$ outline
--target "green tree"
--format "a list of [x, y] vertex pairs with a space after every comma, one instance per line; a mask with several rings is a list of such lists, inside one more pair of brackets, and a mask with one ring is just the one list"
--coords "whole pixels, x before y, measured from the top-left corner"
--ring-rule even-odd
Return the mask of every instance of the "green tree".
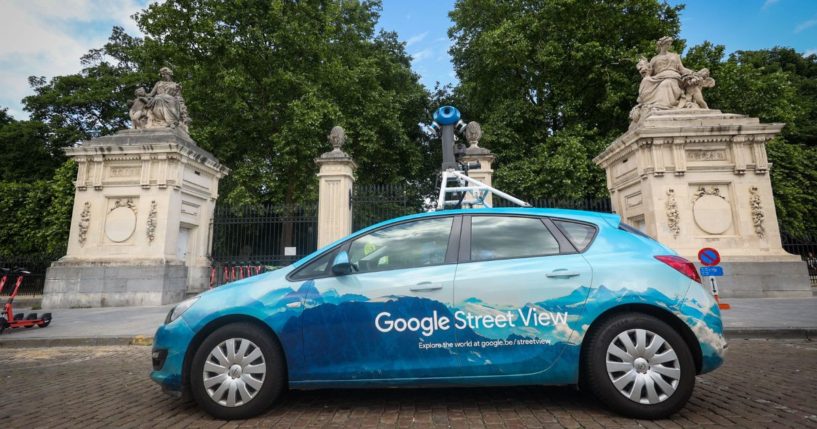
[[586, 0], [557, 0], [544, 2], [529, 0], [458, 0], [450, 15], [454, 23], [448, 34], [454, 41], [451, 53], [460, 84], [457, 90], [464, 101], [463, 109], [466, 116], [481, 121], [486, 131], [484, 141], [497, 155], [496, 183], [505, 190], [530, 198], [550, 197], [571, 198], [605, 195], [603, 174], [591, 161], [615, 136], [627, 128], [628, 113], [635, 101], [639, 77], [634, 65], [640, 56], [654, 53], [654, 41], [663, 36], [679, 34], [679, 6], [674, 7], [654, 0], [618, 0], [602, 2]]
[[429, 96], [410, 67], [410, 59], [394, 33], [374, 31], [381, 2], [250, 0], [227, 2], [216, 0], [174, 0], [152, 5], [135, 16], [144, 38], [134, 38], [115, 28], [108, 44], [82, 58], [85, 68], [79, 74], [57, 77], [48, 82], [43, 79], [32, 79], [37, 94], [24, 100], [33, 117], [44, 120], [63, 133], [67, 142], [112, 132], [127, 126], [127, 102], [136, 87], [153, 85], [160, 67], [170, 65], [181, 85], [192, 120], [191, 135], [203, 148], [211, 151], [234, 171], [223, 183], [222, 194], [234, 202], [294, 202], [315, 197], [314, 158], [330, 148], [325, 137], [332, 125], [343, 125], [349, 138], [345, 150], [352, 154], [358, 164], [361, 182], [390, 182], [429, 183], [433, 168], [424, 161], [432, 147], [418, 124], [425, 120]]
[[76, 175], [76, 164], [70, 160], [57, 168], [50, 180], [38, 180], [27, 182], [16, 182], [0, 181], [0, 260], [17, 260], [23, 262], [28, 257], [34, 256], [38, 258], [47, 255], [58, 257], [65, 254], [69, 230], [74, 194], [73, 180]]
[[0, 181], [20, 181], [25, 182], [50, 178], [54, 171], [65, 159], [60, 147], [54, 147], [51, 143], [49, 127], [44, 123], [35, 120], [25, 121], [16, 121], [7, 114], [7, 109], [0, 109], [0, 167]]

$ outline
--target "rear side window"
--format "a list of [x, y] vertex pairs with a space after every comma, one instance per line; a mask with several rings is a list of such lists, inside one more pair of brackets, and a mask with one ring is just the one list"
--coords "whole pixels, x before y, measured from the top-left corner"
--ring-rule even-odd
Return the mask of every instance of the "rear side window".
[[584, 251], [592, 241], [595, 235], [596, 230], [592, 225], [553, 219], [553, 221], [561, 230], [564, 234], [569, 239], [579, 252]]
[[545, 226], [541, 220], [537, 218], [502, 216], [472, 216], [471, 221], [471, 261], [483, 261], [501, 259], [551, 255], [559, 254], [560, 250], [558, 241]]
[[631, 226], [622, 222], [622, 223], [619, 224], [619, 229], [623, 230], [641, 237], [643, 237], [653, 241], [655, 241], [653, 238], [639, 230], [638, 229]]

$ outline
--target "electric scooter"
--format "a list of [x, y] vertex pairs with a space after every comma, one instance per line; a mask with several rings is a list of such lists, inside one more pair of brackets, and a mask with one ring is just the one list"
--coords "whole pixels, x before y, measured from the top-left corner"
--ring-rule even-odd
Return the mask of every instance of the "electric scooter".
[[31, 273], [19, 268], [13, 270], [6, 268], [0, 268], [0, 274], [3, 274], [0, 278], [0, 293], [1, 293], [7, 281], [10, 274], [16, 274], [17, 278], [16, 283], [3, 309], [2, 315], [0, 315], [0, 335], [7, 328], [29, 328], [36, 326], [43, 328], [48, 326], [52, 319], [51, 313], [44, 313], [39, 319], [36, 313], [30, 313], [26, 316], [22, 313], [13, 314], [13, 302], [18, 292], [23, 280], [23, 276]]

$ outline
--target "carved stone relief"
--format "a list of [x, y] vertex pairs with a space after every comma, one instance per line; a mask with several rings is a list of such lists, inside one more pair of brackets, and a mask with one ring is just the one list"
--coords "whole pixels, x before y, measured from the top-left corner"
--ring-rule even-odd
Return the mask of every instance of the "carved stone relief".
[[147, 228], [146, 232], [149, 242], [151, 242], [155, 239], [155, 235], [157, 224], [157, 204], [154, 199], [151, 203], [150, 211], [148, 215], [147, 224]]
[[718, 235], [725, 233], [732, 224], [732, 210], [731, 205], [726, 198], [722, 195], [719, 186], [713, 186], [708, 189], [704, 186], [699, 186], [693, 197], [693, 217], [699, 228], [707, 234]]
[[666, 213], [668, 221], [668, 226], [673, 234], [673, 238], [677, 238], [680, 233], [680, 217], [674, 190], [670, 188], [667, 192]]
[[727, 161], [727, 155], [725, 150], [687, 150], [687, 159], [694, 162], [697, 161]]
[[126, 241], [132, 236], [136, 226], [136, 207], [132, 199], [116, 199], [112, 207], [109, 211], [105, 223], [105, 231], [106, 235], [112, 242], [119, 243]]
[[760, 195], [756, 186], [751, 186], [749, 191], [750, 193], [750, 205], [753, 224], [756, 235], [761, 238], [765, 238], [765, 226], [764, 228], [765, 215], [762, 208]]
[[83, 247], [87, 239], [87, 234], [89, 229], [90, 223], [90, 211], [91, 203], [86, 201], [83, 206], [83, 209], [80, 215], [80, 220], [78, 224], [79, 231], [78, 240], [81, 247]]

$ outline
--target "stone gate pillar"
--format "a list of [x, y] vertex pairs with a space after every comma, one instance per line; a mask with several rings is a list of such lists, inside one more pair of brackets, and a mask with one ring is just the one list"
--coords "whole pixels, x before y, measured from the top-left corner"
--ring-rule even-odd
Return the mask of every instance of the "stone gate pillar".
[[212, 239], [210, 231], [219, 182], [229, 171], [211, 154], [199, 147], [186, 132], [190, 121], [179, 85], [172, 80], [172, 71], [166, 67], [159, 70], [162, 78], [149, 92], [142, 88], [136, 90], [129, 114], [134, 128], [88, 141], [66, 150], [67, 155], [77, 161], [78, 169], [67, 254], [48, 268], [42, 304], [44, 308], [67, 307], [142, 306], [167, 304], [179, 301], [187, 294], [205, 290], [209, 284], [209, 244]]
[[342, 127], [337, 126], [332, 128], [328, 138], [333, 147], [332, 151], [326, 152], [314, 161], [319, 167], [319, 193], [318, 216], [318, 239], [317, 246], [320, 248], [351, 233], [352, 229], [352, 219], [351, 196], [354, 184], [354, 173], [357, 166], [350, 156], [340, 149], [345, 142], [345, 133]]
[[[495, 157], [490, 150], [479, 146], [479, 140], [482, 135], [480, 124], [474, 121], [468, 123], [465, 130], [464, 135], [468, 143], [468, 145], [462, 158], [463, 162], [471, 162], [476, 161], [480, 163], [480, 169], [469, 170], [469, 176], [489, 186], [492, 186], [492, 176], [493, 172], [492, 167]], [[484, 199], [487, 204], [492, 205], [492, 194], [490, 194]]]
[[208, 247], [211, 239], [210, 226], [218, 193], [218, 181], [230, 171], [210, 154], [197, 146], [187, 134], [178, 129], [160, 128], [121, 131], [113, 135], [93, 139], [66, 151], [78, 164], [73, 213], [66, 256], [52, 264], [47, 273], [43, 301], [43, 308], [84, 306], [99, 307], [109, 306], [160, 305], [179, 301], [188, 293], [200, 292], [208, 287], [209, 271]]
[[684, 67], [678, 54], [671, 51], [672, 37], [663, 37], [656, 42], [657, 54], [650, 60], [643, 58], [635, 65], [642, 77], [636, 106], [630, 112], [631, 123], [628, 131], [612, 142], [594, 161], [605, 170], [614, 211], [622, 216], [623, 221], [643, 231], [691, 261], [696, 261], [699, 249], [712, 246], [721, 252], [724, 276], [717, 279], [722, 297], [805, 297], [812, 295], [806, 264], [797, 256], [787, 253], [782, 247], [769, 173], [769, 168], [765, 144], [783, 129], [783, 123], [760, 123], [759, 119], [710, 109], [703, 97], [702, 90], [716, 85], [707, 68], [695, 71]]
[[623, 221], [645, 232], [691, 261], [697, 261], [697, 252], [704, 247], [714, 247], [721, 252], [725, 276], [717, 279], [722, 297], [781, 297], [812, 296], [806, 267], [799, 257], [785, 252], [782, 247], [771, 184], [768, 172], [771, 166], [767, 159], [765, 144], [782, 130], [783, 123], [764, 124], [755, 118], [708, 109], [678, 109], [653, 112], [613, 142], [593, 160], [605, 170], [614, 211], [622, 216]]

